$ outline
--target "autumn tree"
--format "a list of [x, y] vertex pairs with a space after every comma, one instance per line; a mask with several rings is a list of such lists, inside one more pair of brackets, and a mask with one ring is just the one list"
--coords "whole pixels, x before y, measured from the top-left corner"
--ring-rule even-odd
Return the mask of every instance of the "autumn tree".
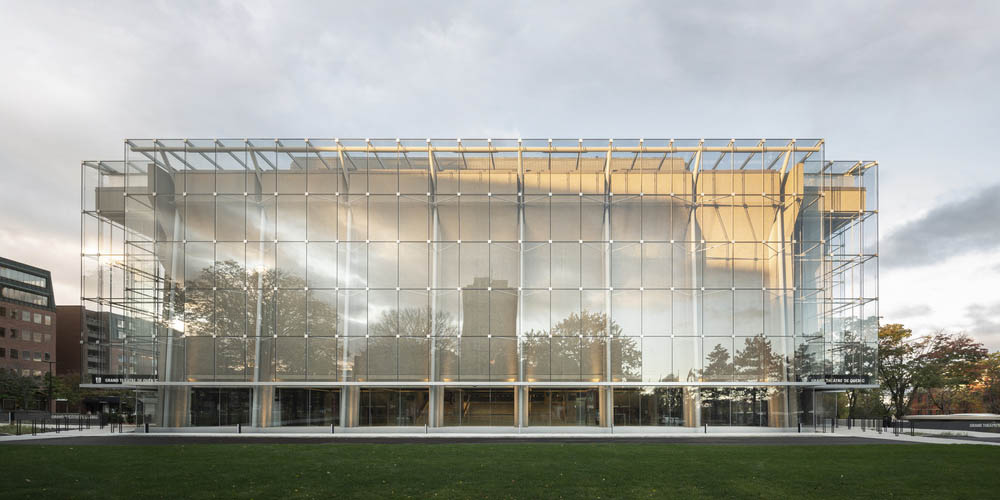
[[906, 328], [901, 324], [892, 323], [881, 326], [878, 333], [879, 347], [879, 354], [878, 371], [881, 385], [887, 396], [892, 414], [898, 419], [905, 416], [916, 392], [920, 388], [921, 378], [919, 377], [920, 357], [912, 339], [912, 330]]
[[986, 411], [997, 414], [1000, 413], [1000, 352], [994, 352], [983, 359], [980, 363], [980, 385], [978, 391], [983, 405]]
[[951, 413], [964, 399], [967, 405], [971, 395], [969, 386], [981, 377], [982, 363], [987, 357], [989, 351], [981, 344], [964, 333], [954, 334], [940, 331], [932, 335], [919, 340], [917, 347], [920, 359], [916, 375], [920, 385], [925, 388], [929, 401], [944, 414]]

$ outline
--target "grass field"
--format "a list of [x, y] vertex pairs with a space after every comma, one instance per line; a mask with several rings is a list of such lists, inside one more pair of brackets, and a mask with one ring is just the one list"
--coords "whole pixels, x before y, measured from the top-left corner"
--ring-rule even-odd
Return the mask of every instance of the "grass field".
[[377, 498], [721, 498], [994, 498], [1000, 490], [1000, 447], [962, 445], [761, 446], [631, 444], [522, 444], [275, 445], [71, 446], [0, 445], [0, 463], [4, 463], [0, 496], [10, 498], [311, 498], [344, 497]]

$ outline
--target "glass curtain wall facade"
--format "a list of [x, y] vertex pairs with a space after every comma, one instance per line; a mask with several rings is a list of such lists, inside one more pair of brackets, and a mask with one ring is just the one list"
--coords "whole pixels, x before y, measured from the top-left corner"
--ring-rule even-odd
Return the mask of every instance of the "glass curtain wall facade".
[[821, 140], [126, 140], [123, 161], [83, 162], [82, 304], [117, 323], [105, 344], [83, 347], [108, 351], [102, 373], [136, 375], [160, 426], [184, 426], [235, 420], [251, 426], [304, 425], [670, 426], [739, 425], [786, 427], [812, 418], [817, 392], [874, 383], [877, 337], [877, 163], [826, 161]]

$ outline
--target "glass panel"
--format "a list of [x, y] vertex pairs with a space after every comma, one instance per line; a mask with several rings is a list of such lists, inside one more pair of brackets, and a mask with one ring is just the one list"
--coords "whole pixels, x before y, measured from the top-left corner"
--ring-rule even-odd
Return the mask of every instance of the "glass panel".
[[306, 201], [307, 197], [299, 195], [283, 195], [277, 198], [277, 239], [282, 241], [297, 240], [302, 241], [306, 239], [306, 224], [307, 220]]

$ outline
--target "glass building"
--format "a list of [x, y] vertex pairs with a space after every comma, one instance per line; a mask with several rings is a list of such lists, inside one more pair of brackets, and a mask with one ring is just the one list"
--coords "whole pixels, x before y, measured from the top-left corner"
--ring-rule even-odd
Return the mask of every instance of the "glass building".
[[104, 344], [83, 346], [108, 361], [87, 384], [103, 387], [109, 378], [134, 389], [151, 424], [162, 426], [480, 426], [681, 427], [720, 426], [795, 427], [828, 414], [835, 391], [875, 384], [877, 328], [877, 163], [826, 161], [822, 139], [678, 140], [323, 139], [143, 140], [125, 140], [123, 160], [82, 163], [82, 305], [107, 324]]

